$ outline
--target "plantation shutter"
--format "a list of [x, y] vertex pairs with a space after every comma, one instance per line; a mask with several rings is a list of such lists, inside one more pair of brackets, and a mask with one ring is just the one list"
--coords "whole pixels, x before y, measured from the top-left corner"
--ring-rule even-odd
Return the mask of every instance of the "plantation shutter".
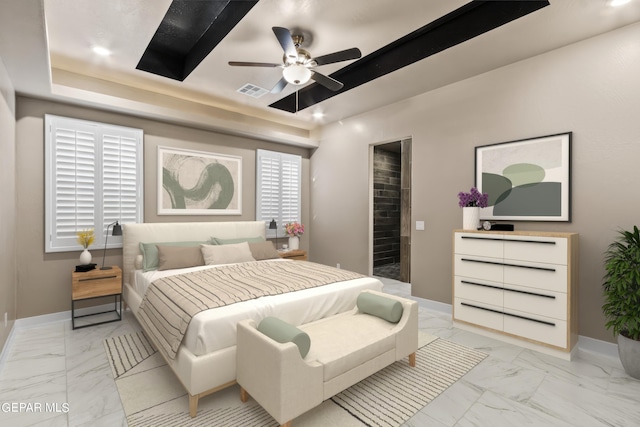
[[[288, 222], [301, 221], [301, 156], [264, 150], [257, 150], [257, 199], [256, 204], [257, 208], [256, 219], [266, 221], [267, 226], [272, 219], [276, 220], [278, 227], [278, 237], [284, 237], [284, 224]], [[275, 231], [267, 229], [267, 237], [275, 237]]]
[[[76, 241], [76, 231], [92, 228], [95, 232], [95, 241], [91, 248], [103, 247], [107, 225], [117, 221], [121, 223], [142, 222], [142, 130], [126, 128], [62, 117], [46, 115], [45, 122], [46, 187], [45, 224], [45, 252], [74, 251], [82, 248]], [[122, 237], [109, 236], [108, 247], [122, 247]]]

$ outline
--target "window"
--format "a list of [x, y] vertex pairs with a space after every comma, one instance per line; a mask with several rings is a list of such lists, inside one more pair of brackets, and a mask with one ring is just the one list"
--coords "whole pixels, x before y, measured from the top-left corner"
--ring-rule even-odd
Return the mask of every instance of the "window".
[[[76, 231], [91, 228], [95, 229], [95, 240], [93, 247], [104, 247], [107, 226], [116, 221], [123, 223], [143, 221], [142, 151], [142, 130], [55, 116], [45, 115], [45, 252], [77, 251], [79, 247], [76, 238]], [[122, 247], [122, 236], [109, 236], [108, 248]]]
[[[267, 224], [274, 218], [278, 225], [278, 237], [284, 236], [283, 225], [288, 222], [301, 221], [301, 156], [263, 150], [257, 150], [256, 220], [264, 220]], [[267, 229], [267, 237], [276, 237], [274, 230]]]

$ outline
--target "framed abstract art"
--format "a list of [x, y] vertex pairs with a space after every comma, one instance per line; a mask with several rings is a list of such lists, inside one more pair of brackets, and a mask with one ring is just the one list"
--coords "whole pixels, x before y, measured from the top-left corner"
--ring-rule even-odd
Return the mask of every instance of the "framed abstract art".
[[238, 215], [242, 213], [241, 207], [242, 193], [242, 157], [166, 147], [158, 147], [158, 215]]
[[480, 210], [480, 218], [490, 220], [555, 221], [571, 222], [571, 144], [572, 132], [475, 147], [475, 185], [481, 192], [489, 194], [489, 206]]

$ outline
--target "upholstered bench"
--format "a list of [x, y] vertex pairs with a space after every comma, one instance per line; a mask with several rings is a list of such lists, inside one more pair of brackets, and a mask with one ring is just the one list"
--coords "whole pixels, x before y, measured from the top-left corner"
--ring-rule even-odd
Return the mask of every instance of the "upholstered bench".
[[292, 420], [333, 396], [381, 369], [407, 356], [411, 366], [415, 366], [415, 353], [418, 347], [418, 306], [415, 301], [374, 291], [363, 291], [358, 298], [357, 306], [351, 311], [295, 327], [279, 319], [267, 318], [258, 325], [255, 321], [247, 319], [237, 323], [237, 381], [241, 388], [241, 400], [246, 403], [249, 394], [272, 416], [283, 426], [289, 426]]

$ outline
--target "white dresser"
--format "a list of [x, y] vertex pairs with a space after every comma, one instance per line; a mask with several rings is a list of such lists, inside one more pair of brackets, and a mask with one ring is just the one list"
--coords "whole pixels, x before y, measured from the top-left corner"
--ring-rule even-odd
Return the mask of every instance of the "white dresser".
[[571, 233], [523, 232], [496, 232], [456, 230], [454, 234], [453, 287], [453, 320], [456, 327], [463, 327], [564, 358], [569, 360], [578, 336], [577, 296], [578, 256], [578, 234]]

